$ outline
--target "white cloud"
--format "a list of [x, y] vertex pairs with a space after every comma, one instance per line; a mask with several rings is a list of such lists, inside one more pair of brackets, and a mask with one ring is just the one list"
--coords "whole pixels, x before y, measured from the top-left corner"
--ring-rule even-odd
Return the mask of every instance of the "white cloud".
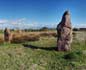
[[[46, 26], [47, 27], [56, 28], [57, 24], [58, 26], [58, 22], [56, 23], [40, 23], [35, 21], [31, 21], [28, 19], [24, 18], [20, 18], [20, 19], [13, 20], [1, 19], [0, 20], [0, 28], [2, 28], [3, 26], [3, 28], [7, 27], [16, 28], [22, 29], [27, 28], [40, 28]], [[80, 28], [81, 27], [86, 28], [86, 24], [72, 24], [74, 28], [75, 27]]]
[[22, 29], [25, 28], [36, 28], [38, 26], [38, 22], [27, 20], [29, 19], [23, 18], [19, 18], [21, 19], [11, 20], [10, 23], [11, 24], [16, 28]]
[[25, 23], [26, 19], [27, 18], [19, 18], [21, 19], [11, 20], [10, 23], [14, 25], [18, 24], [22, 24]]
[[0, 19], [0, 24], [8, 23], [8, 20], [4, 19]]
[[82, 23], [84, 24], [73, 24], [73, 27], [80, 28], [86, 28], [86, 23]]

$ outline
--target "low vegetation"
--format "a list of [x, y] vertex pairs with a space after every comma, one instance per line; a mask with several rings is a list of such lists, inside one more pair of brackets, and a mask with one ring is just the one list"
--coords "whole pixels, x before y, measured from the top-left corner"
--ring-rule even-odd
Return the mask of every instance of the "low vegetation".
[[19, 34], [21, 35], [13, 35], [11, 43], [23, 43], [29, 41], [38, 41], [40, 37], [38, 36], [40, 35], [30, 34], [23, 35]]
[[[14, 42], [10, 44], [8, 43], [0, 43], [0, 70], [85, 70], [86, 68], [86, 36], [86, 32], [74, 32], [74, 37], [72, 45], [71, 51], [67, 52], [58, 52], [56, 49], [56, 42], [57, 38], [56, 37], [51, 35], [52, 36], [45, 36], [40, 35], [40, 32], [33, 32], [29, 33], [25, 33], [20, 35], [21, 34], [15, 34], [16, 41], [17, 39], [18, 41], [19, 42], [23, 39], [20, 38], [25, 38], [23, 42], [19, 43], [14, 43]], [[37, 40], [33, 41], [34, 40], [26, 40], [30, 38], [29, 37], [33, 37], [37, 37]], [[0, 35], [3, 36], [0, 38], [0, 40], [4, 40], [2, 39], [1, 39], [4, 36]], [[18, 39], [19, 36], [19, 41]], [[34, 39], [36, 38], [32, 38]]]

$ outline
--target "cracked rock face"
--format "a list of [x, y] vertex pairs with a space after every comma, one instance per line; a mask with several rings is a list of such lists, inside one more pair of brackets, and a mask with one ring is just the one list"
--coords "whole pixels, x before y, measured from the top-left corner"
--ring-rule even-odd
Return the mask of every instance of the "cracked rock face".
[[58, 33], [57, 45], [58, 51], [69, 51], [71, 48], [71, 46], [70, 46], [72, 42], [72, 27], [71, 22], [70, 15], [69, 11], [65, 11], [62, 17], [62, 18], [61, 22], [57, 25], [57, 35]]

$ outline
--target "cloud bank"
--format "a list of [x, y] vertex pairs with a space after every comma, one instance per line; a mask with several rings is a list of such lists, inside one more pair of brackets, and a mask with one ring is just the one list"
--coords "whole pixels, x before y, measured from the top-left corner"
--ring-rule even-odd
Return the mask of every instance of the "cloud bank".
[[[48, 22], [44, 23], [40, 23], [35, 21], [30, 21], [29, 19], [23, 18], [19, 18], [21, 19], [10, 20], [4, 19], [0, 19], [0, 29], [3, 29], [7, 27], [9, 28], [20, 29], [35, 29], [43, 27], [56, 28], [56, 27], [58, 23], [46, 23]], [[73, 24], [72, 23], [73, 27], [80, 28], [81, 27], [82, 28], [86, 28], [86, 24], [84, 23], [82, 24]]]
[[8, 20], [4, 19], [0, 19], [0, 24], [3, 24], [8, 22]]

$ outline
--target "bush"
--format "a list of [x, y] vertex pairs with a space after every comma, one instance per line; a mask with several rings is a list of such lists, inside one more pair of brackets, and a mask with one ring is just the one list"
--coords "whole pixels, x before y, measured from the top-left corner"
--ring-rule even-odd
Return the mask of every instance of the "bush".
[[42, 31], [48, 31], [50, 29], [47, 27], [43, 27], [39, 30]]

